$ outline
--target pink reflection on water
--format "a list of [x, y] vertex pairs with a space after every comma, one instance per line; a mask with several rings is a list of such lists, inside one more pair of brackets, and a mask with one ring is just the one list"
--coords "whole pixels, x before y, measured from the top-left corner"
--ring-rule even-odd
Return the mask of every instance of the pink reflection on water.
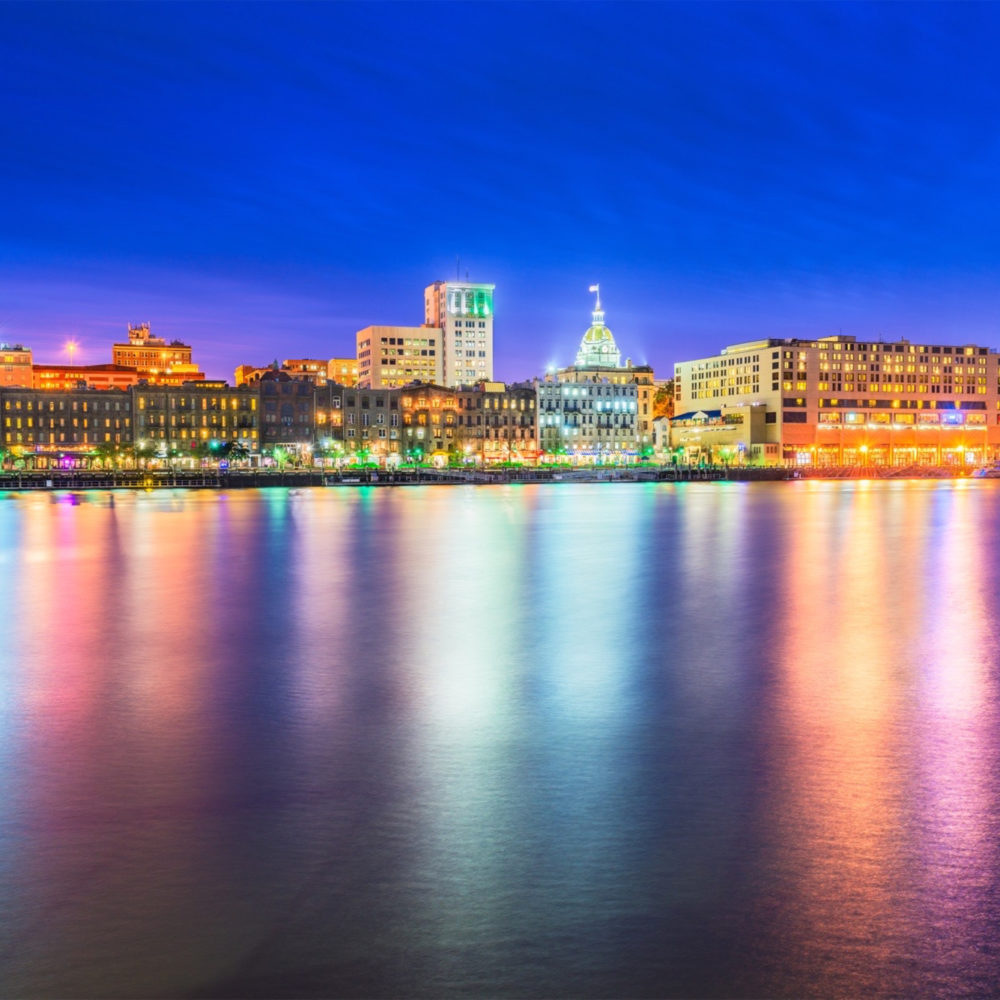
[[[897, 766], [907, 713], [905, 681], [898, 658], [905, 609], [913, 598], [908, 580], [919, 570], [908, 561], [920, 552], [885, 545], [897, 517], [907, 515], [869, 485], [810, 484], [790, 501], [797, 505], [787, 524], [783, 620], [786, 626], [777, 664], [776, 719], [787, 744], [775, 778], [775, 832], [784, 858], [778, 878], [785, 881], [787, 934], [822, 972], [822, 989], [836, 994], [861, 989], [868, 973], [863, 964], [875, 957], [891, 966], [904, 923], [896, 903], [906, 875], [899, 844], [906, 826], [907, 774]], [[803, 981], [792, 987], [811, 994], [816, 987]], [[924, 500], [910, 497], [917, 516]]]
[[938, 507], [938, 541], [930, 553], [932, 592], [923, 616], [925, 654], [920, 660], [915, 693], [925, 722], [916, 755], [920, 765], [918, 831], [922, 862], [914, 875], [921, 879], [926, 897], [935, 901], [922, 915], [927, 924], [928, 946], [937, 951], [940, 962], [948, 958], [945, 941], [960, 933], [969, 942], [971, 963], [982, 962], [995, 918], [990, 909], [983, 911], [983, 900], [989, 897], [996, 870], [997, 807], [995, 790], [997, 723], [996, 710], [997, 624], [992, 609], [995, 599], [984, 553], [984, 542], [996, 528], [980, 497], [966, 489], [940, 493]]

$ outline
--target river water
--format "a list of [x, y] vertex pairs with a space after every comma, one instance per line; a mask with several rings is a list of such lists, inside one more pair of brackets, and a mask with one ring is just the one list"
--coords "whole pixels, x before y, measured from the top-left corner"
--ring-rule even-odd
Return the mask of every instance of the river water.
[[996, 995], [1000, 971], [1000, 492], [992, 482], [801, 482], [765, 484], [625, 484], [19, 495], [0, 496], [0, 995], [29, 997], [266, 996], [562, 997]]

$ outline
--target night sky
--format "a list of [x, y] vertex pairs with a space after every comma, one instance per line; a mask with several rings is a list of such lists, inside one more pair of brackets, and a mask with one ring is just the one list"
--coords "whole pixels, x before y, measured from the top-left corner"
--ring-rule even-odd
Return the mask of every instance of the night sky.
[[424, 284], [456, 274], [496, 284], [496, 375], [509, 380], [540, 374], [548, 363], [570, 363], [593, 306], [587, 285], [600, 281], [609, 323], [625, 355], [670, 375], [674, 360], [714, 353], [725, 344], [765, 336], [847, 335], [1000, 344], [1000, 5], [901, 5], [408, 4], [0, 5], [0, 339], [30, 344], [40, 360], [56, 358], [68, 336], [80, 340], [79, 362], [104, 363], [129, 322], [150, 321], [156, 333], [190, 342], [208, 375], [230, 378], [237, 363], [353, 354], [355, 330], [370, 323], [419, 324]]

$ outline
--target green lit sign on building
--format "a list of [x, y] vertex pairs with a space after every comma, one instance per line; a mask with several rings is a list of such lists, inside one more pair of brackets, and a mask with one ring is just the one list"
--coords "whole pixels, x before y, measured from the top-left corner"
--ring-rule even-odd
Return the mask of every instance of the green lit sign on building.
[[447, 313], [452, 316], [471, 318], [487, 318], [493, 316], [493, 295], [494, 285], [449, 285], [447, 291]]

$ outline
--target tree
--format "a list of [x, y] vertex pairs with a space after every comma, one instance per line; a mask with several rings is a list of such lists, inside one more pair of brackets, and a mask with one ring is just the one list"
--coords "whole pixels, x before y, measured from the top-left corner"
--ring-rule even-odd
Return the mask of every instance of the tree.
[[102, 442], [95, 446], [92, 454], [100, 463], [102, 467], [117, 467], [120, 459], [119, 450], [119, 446], [110, 442]]
[[674, 384], [672, 378], [659, 388], [657, 390], [653, 397], [653, 409], [652, 418], [655, 419], [659, 417], [673, 417], [674, 393]]
[[143, 463], [146, 462], [156, 454], [157, 447], [155, 442], [151, 440], [141, 440], [134, 450], [137, 462], [137, 466], [141, 468]]

